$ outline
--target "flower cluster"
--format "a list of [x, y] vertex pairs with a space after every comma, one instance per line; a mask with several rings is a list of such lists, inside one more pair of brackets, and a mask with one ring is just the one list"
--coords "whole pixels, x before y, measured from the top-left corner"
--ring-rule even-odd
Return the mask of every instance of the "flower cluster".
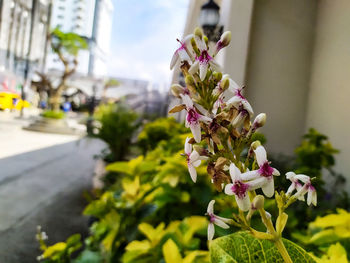
[[[270, 223], [272, 217], [263, 209], [263, 200], [261, 195], [256, 196], [256, 191], [261, 191], [268, 199], [275, 195], [274, 176], [280, 176], [279, 171], [270, 165], [265, 148], [259, 142], [252, 139], [255, 132], [266, 123], [266, 114], [259, 113], [251, 123], [254, 113], [253, 108], [244, 96], [244, 87], [241, 87], [227, 75], [223, 75], [215, 57], [221, 49], [229, 45], [231, 38], [231, 32], [225, 32], [213, 48], [212, 52], [207, 38], [200, 29], [196, 28], [194, 34], [185, 37], [180, 43], [180, 47], [175, 51], [170, 67], [173, 68], [179, 61], [181, 70], [185, 78], [186, 87], [176, 84], [172, 85], [171, 90], [173, 94], [181, 100], [180, 104], [171, 109], [170, 114], [186, 110], [186, 126], [190, 128], [194, 138], [187, 138], [185, 144], [185, 154], [190, 175], [194, 183], [197, 179], [196, 167], [200, 165], [202, 160], [207, 160], [207, 170], [216, 189], [234, 197], [241, 214], [233, 219], [222, 218], [214, 214], [214, 199], [209, 203], [207, 213], [210, 222], [208, 228], [208, 240], [212, 239], [214, 235], [214, 224], [223, 228], [229, 228], [229, 224], [239, 225], [259, 236], [258, 232], [251, 227], [249, 220], [253, 213], [258, 210], [269, 233], [277, 235]], [[297, 199], [303, 200], [307, 193], [307, 203], [316, 205], [317, 200], [315, 188], [311, 185], [311, 179], [305, 175], [297, 175], [291, 171], [285, 175], [292, 183], [287, 192], [276, 193], [276, 198], [282, 217], [286, 208]], [[248, 212], [247, 216], [243, 219], [244, 212]], [[267, 237], [261, 234], [262, 238]]]

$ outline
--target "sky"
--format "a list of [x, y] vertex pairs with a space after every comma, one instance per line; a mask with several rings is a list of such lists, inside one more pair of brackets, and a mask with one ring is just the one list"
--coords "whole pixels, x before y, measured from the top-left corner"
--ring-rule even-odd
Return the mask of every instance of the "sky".
[[169, 83], [171, 79], [171, 72], [169, 66], [171, 58], [178, 45], [176, 38], [181, 39], [183, 33], [189, 0], [113, 0], [114, 8], [114, 12], [111, 43], [111, 54], [108, 64], [110, 76], [147, 80], [157, 83]]

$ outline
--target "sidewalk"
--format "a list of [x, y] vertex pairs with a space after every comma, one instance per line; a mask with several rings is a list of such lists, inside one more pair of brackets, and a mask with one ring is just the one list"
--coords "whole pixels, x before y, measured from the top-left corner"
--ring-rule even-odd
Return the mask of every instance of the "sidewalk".
[[102, 141], [74, 136], [48, 134], [24, 131], [20, 128], [27, 120], [18, 120], [11, 117], [0, 115], [0, 122], [0, 236], [0, 262], [12, 263], [23, 262], [27, 263], [36, 262], [36, 256], [40, 254], [37, 243], [35, 240], [36, 226], [40, 224], [49, 237], [49, 244], [64, 240], [73, 233], [87, 233], [87, 218], [81, 215], [85, 205], [82, 193], [90, 188], [94, 165], [93, 156], [101, 151], [105, 146]]

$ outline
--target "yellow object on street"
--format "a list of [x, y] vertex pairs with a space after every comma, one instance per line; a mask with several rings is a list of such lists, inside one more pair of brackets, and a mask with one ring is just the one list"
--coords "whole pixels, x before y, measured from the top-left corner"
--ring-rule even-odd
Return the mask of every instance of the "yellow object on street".
[[24, 108], [31, 106], [29, 105], [31, 104], [27, 101], [21, 99], [19, 94], [14, 93], [10, 92], [0, 92], [0, 110], [10, 109], [14, 109], [19, 110], [23, 107]]

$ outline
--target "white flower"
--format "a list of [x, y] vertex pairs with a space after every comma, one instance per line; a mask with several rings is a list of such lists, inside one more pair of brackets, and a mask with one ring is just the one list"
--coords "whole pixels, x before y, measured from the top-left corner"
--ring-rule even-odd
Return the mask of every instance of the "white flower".
[[[232, 106], [236, 108], [238, 110], [238, 114], [236, 118], [233, 120], [232, 125], [235, 127], [240, 126], [244, 120], [244, 119], [248, 117], [250, 119], [254, 114], [253, 110], [250, 104], [242, 94], [242, 88], [236, 87], [235, 87], [237, 85], [236, 83], [232, 86], [235, 86], [234, 90], [233, 89], [234, 96], [229, 99], [226, 104], [227, 106], [231, 108]], [[231, 90], [231, 80], [229, 90]]]
[[200, 56], [196, 56], [195, 61], [192, 65], [189, 70], [189, 73], [193, 75], [194, 74], [199, 70], [199, 74], [200, 78], [202, 81], [205, 79], [209, 65], [210, 65], [213, 70], [216, 71], [220, 71], [220, 67], [218, 63], [209, 55], [207, 46], [204, 40], [203, 41], [203, 37], [202, 33], [197, 30], [194, 37], [196, 42], [196, 44], [200, 52]]
[[228, 225], [231, 221], [231, 219], [224, 218], [216, 215], [214, 213], [214, 206], [215, 200], [211, 200], [208, 205], [207, 212], [208, 217], [209, 215], [209, 221], [210, 221], [208, 225], [208, 240], [212, 240], [214, 236], [215, 230], [214, 224], [222, 228], [227, 229], [229, 228], [229, 225]]
[[197, 143], [201, 142], [201, 132], [200, 121], [201, 121], [207, 124], [211, 123], [212, 119], [206, 116], [199, 114], [194, 106], [192, 101], [190, 97], [188, 95], [184, 95], [180, 94], [183, 100], [183, 102], [186, 106], [187, 113], [186, 118], [186, 127], [190, 128], [195, 140]]
[[250, 187], [249, 183], [245, 183], [242, 179], [240, 170], [232, 163], [231, 163], [229, 171], [230, 171], [230, 175], [232, 180], [232, 184], [227, 184], [225, 188], [225, 193], [229, 195], [234, 195], [238, 206], [240, 210], [244, 211], [248, 211], [250, 207], [250, 201], [248, 193], [248, 191]]
[[[307, 192], [307, 198], [307, 203], [310, 207], [311, 203], [315, 206], [317, 205], [317, 195], [316, 191], [314, 187], [311, 183], [311, 180], [309, 176], [302, 174], [296, 174], [293, 172], [288, 172], [286, 175], [287, 179], [289, 179], [292, 183], [287, 192], [289, 196], [294, 190], [298, 190], [297, 191], [294, 195], [294, 197], [300, 200], [305, 201], [304, 197]], [[299, 180], [305, 184], [301, 188], [301, 184], [297, 181]]]
[[193, 182], [196, 182], [197, 177], [197, 173], [195, 168], [199, 166], [201, 164], [201, 160], [205, 160], [209, 158], [205, 156], [200, 156], [198, 152], [196, 151], [192, 151], [192, 144], [189, 143], [190, 138], [187, 138], [185, 142], [185, 149], [184, 149], [186, 157], [188, 168], [191, 178]]
[[175, 65], [179, 58], [180, 58], [181, 61], [192, 61], [190, 53], [187, 48], [187, 46], [189, 42], [193, 37], [193, 34], [189, 34], [191, 35], [186, 36], [182, 41], [178, 40], [180, 42], [181, 46], [174, 52], [170, 65], [170, 69], [172, 69]]
[[258, 165], [259, 165], [259, 169], [257, 170], [252, 171], [244, 173], [244, 177], [242, 174], [243, 179], [248, 180], [254, 179], [258, 179], [259, 178], [265, 182], [261, 187], [264, 194], [268, 197], [272, 197], [274, 193], [274, 182], [273, 175], [275, 176], [279, 176], [280, 174], [278, 170], [270, 166], [268, 160], [267, 161], [267, 156], [265, 148], [263, 146], [259, 146], [254, 150]]

